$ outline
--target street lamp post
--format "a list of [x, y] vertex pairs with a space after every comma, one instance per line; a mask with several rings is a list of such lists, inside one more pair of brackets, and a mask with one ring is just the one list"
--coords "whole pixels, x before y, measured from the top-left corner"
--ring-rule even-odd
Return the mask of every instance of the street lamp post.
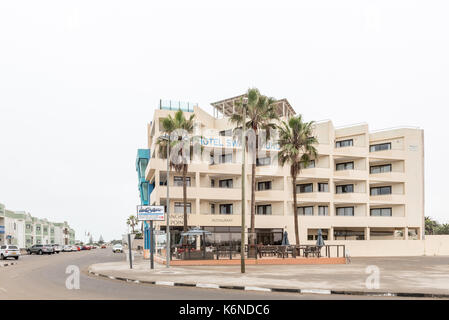
[[170, 257], [171, 253], [170, 242], [170, 207], [169, 203], [170, 201], [169, 192], [170, 170], [170, 136], [166, 137], [162, 138], [167, 141], [167, 168], [166, 187], [167, 191], [166, 202], [167, 225], [166, 230], [166, 267], [169, 268], [170, 264]]

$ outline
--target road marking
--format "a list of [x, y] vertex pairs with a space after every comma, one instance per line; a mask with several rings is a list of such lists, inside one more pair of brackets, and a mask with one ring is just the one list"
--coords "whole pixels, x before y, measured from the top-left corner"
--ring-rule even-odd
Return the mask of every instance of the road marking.
[[219, 289], [219, 285], [215, 284], [210, 284], [198, 283], [197, 282], [196, 287], [203, 288], [210, 288]]
[[174, 282], [164, 281], [156, 281], [155, 284], [158, 285], [173, 286], [174, 286]]
[[249, 291], [256, 291], [271, 292], [271, 289], [258, 287], [249, 286], [245, 286], [244, 290]]
[[302, 289], [301, 288], [300, 293], [317, 294], [331, 294], [331, 290], [317, 289]]

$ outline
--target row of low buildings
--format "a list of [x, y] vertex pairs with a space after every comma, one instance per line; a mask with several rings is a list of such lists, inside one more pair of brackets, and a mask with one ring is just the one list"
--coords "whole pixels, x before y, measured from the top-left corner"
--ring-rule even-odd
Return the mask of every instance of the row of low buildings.
[[[354, 256], [410, 255], [423, 254], [430, 248], [424, 232], [424, 133], [422, 129], [405, 127], [371, 132], [366, 123], [336, 128], [331, 121], [321, 121], [314, 124], [314, 134], [317, 138], [318, 157], [303, 168], [297, 180], [296, 193], [298, 206], [300, 243], [313, 244], [316, 240], [320, 228], [326, 244], [344, 244]], [[246, 214], [250, 214], [251, 184], [251, 165], [246, 167], [246, 176], [242, 177], [241, 165], [242, 151], [239, 145], [231, 135], [233, 127], [229, 120], [234, 111], [234, 102], [245, 96], [238, 96], [213, 103], [213, 116], [195, 105], [161, 101], [148, 128], [148, 153], [140, 149], [136, 165], [140, 177], [139, 186], [142, 203], [153, 205], [163, 205], [170, 208], [170, 225], [173, 242], [177, 239], [176, 234], [182, 230], [183, 220], [182, 174], [171, 171], [170, 178], [167, 183], [167, 160], [157, 149], [156, 139], [162, 134], [162, 119], [182, 109], [188, 118], [191, 114], [195, 115], [196, 127], [203, 138], [201, 142], [202, 158], [206, 160], [189, 163], [187, 179], [187, 198], [188, 226], [203, 228], [213, 233], [208, 240], [216, 244], [235, 244], [240, 243], [242, 205], [246, 206]], [[256, 176], [256, 214], [255, 227], [257, 243], [280, 245], [284, 231], [288, 232], [290, 244], [295, 242], [293, 213], [292, 183], [288, 166], [278, 166], [275, 161], [278, 150], [273, 146], [266, 148], [266, 154], [257, 159]], [[294, 115], [295, 111], [286, 99], [277, 101], [277, 109], [280, 119], [285, 120]], [[246, 203], [242, 204], [241, 180], [246, 178]], [[156, 223], [156, 228], [166, 231], [166, 221]], [[431, 243], [432, 250], [440, 250], [438, 239]], [[166, 198], [168, 182], [170, 189], [170, 204]], [[246, 218], [248, 233], [250, 218]]]
[[41, 219], [31, 216], [30, 214], [23, 211], [13, 211], [6, 209], [4, 205], [0, 203], [0, 245], [5, 244], [9, 244], [16, 245], [20, 248], [26, 248], [35, 244], [53, 244], [68, 245], [75, 244], [75, 230], [70, 227], [67, 222], [63, 222], [59, 223], [51, 222], [46, 219]]

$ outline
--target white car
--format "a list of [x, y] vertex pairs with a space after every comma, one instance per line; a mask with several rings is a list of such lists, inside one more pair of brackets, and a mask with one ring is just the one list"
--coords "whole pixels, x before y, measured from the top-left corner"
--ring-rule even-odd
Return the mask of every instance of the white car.
[[61, 251], [66, 252], [71, 252], [72, 250], [72, 246], [68, 245], [64, 245], [63, 248], [63, 250]]
[[20, 251], [18, 247], [14, 245], [4, 245], [0, 246], [0, 259], [3, 260], [9, 257], [13, 257], [17, 260], [18, 260], [20, 255]]
[[123, 248], [121, 244], [117, 244], [113, 246], [112, 249], [112, 250], [115, 254], [116, 252], [123, 253]]

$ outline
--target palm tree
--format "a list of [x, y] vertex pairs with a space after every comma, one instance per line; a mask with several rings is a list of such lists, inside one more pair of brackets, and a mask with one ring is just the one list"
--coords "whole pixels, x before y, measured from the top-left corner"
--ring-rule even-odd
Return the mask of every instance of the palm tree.
[[132, 215], [128, 217], [126, 222], [128, 226], [129, 225], [132, 229], [132, 233], [135, 233], [134, 227], [135, 229], [135, 227], [138, 223], [137, 217], [133, 215]]
[[437, 222], [430, 217], [425, 217], [425, 234], [430, 235], [432, 235], [436, 233], [436, 229], [437, 230], [439, 225], [438, 222]]
[[[189, 160], [186, 155], [189, 155], [191, 146], [190, 139], [194, 129], [194, 119], [195, 115], [193, 114], [187, 119], [184, 115], [183, 111], [178, 110], [173, 117], [170, 115], [162, 120], [162, 132], [171, 137], [169, 147], [171, 151], [170, 156], [170, 167], [174, 169], [177, 172], [182, 172], [183, 184], [183, 202], [184, 224], [184, 231], [187, 231], [188, 227], [187, 214], [187, 191], [186, 176], [188, 169], [188, 164]], [[157, 142], [159, 149], [159, 153], [164, 156], [168, 154], [167, 149], [168, 141], [160, 136]]]
[[317, 157], [318, 153], [314, 146], [317, 142], [317, 138], [313, 136], [313, 121], [309, 122], [303, 122], [301, 115], [289, 118], [288, 123], [284, 121], [278, 126], [279, 136], [279, 140], [278, 141], [280, 149], [278, 156], [279, 162], [282, 166], [287, 163], [290, 165], [290, 172], [292, 179], [293, 205], [294, 215], [294, 223], [295, 229], [296, 245], [299, 245], [299, 233], [297, 208], [296, 185], [296, 181], [301, 169], [301, 165], [307, 166], [310, 160]]
[[[235, 103], [235, 111], [230, 118], [230, 122], [245, 129], [252, 129], [255, 135], [255, 141], [251, 142], [255, 144], [252, 151], [251, 194], [251, 222], [250, 220], [251, 234], [255, 235], [255, 202], [256, 168], [257, 156], [259, 149], [259, 135], [262, 130], [266, 132], [266, 139], [270, 139], [270, 129], [274, 129], [276, 127], [273, 121], [278, 119], [275, 105], [276, 99], [262, 95], [261, 95], [258, 89], [252, 88], [247, 91], [247, 99], [246, 103], [243, 98]], [[255, 238], [251, 236], [251, 245], [255, 245]], [[243, 114], [246, 114], [246, 119], [243, 119]]]

